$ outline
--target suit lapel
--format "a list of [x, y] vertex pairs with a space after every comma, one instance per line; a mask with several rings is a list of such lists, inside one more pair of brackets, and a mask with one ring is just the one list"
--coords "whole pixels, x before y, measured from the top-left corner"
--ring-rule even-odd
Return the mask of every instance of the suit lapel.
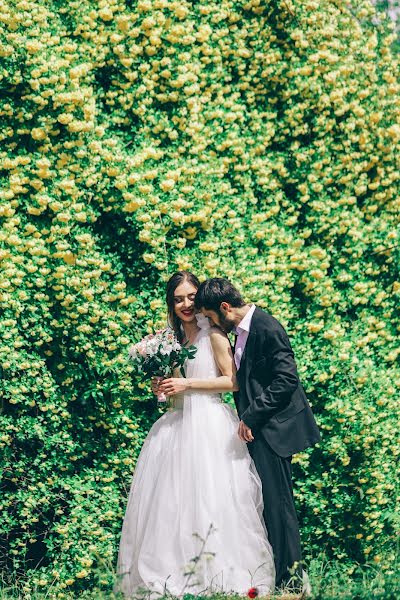
[[250, 330], [249, 333], [241, 360], [238, 373], [240, 371], [242, 376], [246, 377], [252, 363], [253, 355], [255, 340], [256, 336], [254, 331]]

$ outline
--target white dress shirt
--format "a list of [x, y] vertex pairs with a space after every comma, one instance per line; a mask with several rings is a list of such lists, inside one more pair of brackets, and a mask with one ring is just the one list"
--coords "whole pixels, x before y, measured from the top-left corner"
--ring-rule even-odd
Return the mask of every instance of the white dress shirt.
[[252, 304], [249, 311], [246, 314], [236, 328], [237, 335], [234, 358], [237, 370], [239, 369], [240, 365], [241, 359], [243, 355], [250, 329], [250, 326], [252, 318], [256, 305]]

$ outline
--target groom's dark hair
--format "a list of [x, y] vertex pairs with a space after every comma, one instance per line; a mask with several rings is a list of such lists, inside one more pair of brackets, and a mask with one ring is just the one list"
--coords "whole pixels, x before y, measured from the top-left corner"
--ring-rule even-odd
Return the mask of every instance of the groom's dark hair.
[[227, 302], [233, 307], [241, 307], [245, 305], [245, 303], [240, 293], [233, 285], [230, 281], [224, 278], [211, 278], [204, 281], [197, 290], [195, 298], [195, 305], [198, 310], [202, 308], [220, 313], [220, 306], [222, 302]]

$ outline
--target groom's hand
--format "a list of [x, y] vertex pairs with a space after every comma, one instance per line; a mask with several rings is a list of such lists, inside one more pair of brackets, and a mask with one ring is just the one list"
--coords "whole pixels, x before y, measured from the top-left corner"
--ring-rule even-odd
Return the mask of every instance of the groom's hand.
[[254, 440], [251, 429], [241, 420], [239, 424], [238, 430], [238, 434], [240, 439], [246, 442], [249, 442]]

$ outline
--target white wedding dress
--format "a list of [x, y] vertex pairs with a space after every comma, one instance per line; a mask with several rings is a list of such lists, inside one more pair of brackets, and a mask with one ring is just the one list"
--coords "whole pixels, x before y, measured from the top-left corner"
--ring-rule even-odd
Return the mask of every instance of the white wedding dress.
[[[219, 394], [205, 391], [189, 391], [174, 397], [174, 405], [153, 424], [143, 444], [133, 476], [121, 533], [117, 567], [117, 580], [113, 591], [122, 591], [125, 597], [158, 597], [166, 592], [179, 597], [184, 593], [208, 595], [215, 591], [234, 592], [246, 595], [250, 587], [257, 587], [262, 594], [273, 592], [275, 581], [275, 570], [272, 551], [262, 515], [263, 505], [261, 482], [245, 443], [239, 439], [237, 431], [239, 420], [233, 408], [222, 401]], [[208, 318], [198, 315], [199, 332], [195, 341], [197, 355], [186, 363], [186, 376], [196, 378], [214, 378], [220, 374], [212, 351]]]

